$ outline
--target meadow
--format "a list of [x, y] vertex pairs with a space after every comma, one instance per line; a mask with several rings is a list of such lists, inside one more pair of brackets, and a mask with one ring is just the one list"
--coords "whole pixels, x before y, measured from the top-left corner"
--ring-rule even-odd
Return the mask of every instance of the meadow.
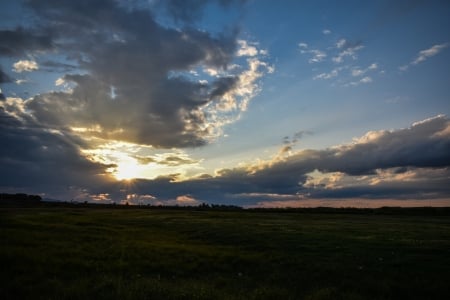
[[369, 211], [342, 212], [313, 210], [297, 211], [274, 210], [270, 211], [245, 210], [175, 209], [125, 207], [92, 207], [80, 205], [41, 205], [34, 207], [0, 207], [0, 299], [9, 299], [431, 299], [450, 299], [450, 217], [448, 213], [388, 213]]

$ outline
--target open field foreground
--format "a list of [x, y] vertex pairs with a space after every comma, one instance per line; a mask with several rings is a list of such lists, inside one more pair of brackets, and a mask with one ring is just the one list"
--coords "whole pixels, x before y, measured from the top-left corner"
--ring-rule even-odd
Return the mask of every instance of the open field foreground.
[[335, 213], [262, 211], [230, 211], [122, 208], [62, 207], [43, 206], [31, 208], [0, 208], [0, 265], [0, 299], [192, 299], [450, 299], [450, 217], [446, 215], [395, 215], [366, 213], [340, 214]]

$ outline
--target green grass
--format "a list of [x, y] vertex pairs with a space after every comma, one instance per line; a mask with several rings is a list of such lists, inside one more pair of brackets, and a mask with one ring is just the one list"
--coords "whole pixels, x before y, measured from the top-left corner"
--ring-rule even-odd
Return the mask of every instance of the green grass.
[[211, 211], [127, 208], [49, 207], [42, 206], [33, 208], [0, 207], [0, 299], [278, 299], [450, 299], [450, 216], [310, 213], [266, 211]]

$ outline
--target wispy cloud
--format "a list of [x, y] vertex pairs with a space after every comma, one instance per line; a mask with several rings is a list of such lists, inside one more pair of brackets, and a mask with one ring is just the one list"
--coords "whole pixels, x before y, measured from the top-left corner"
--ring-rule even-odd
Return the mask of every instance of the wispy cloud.
[[340, 41], [339, 39], [337, 43], [336, 41], [336, 48], [340, 49], [344, 47], [344, 46], [347, 42], [346, 39], [340, 39]]
[[376, 70], [378, 67], [379, 66], [375, 63], [372, 63], [371, 65], [364, 69], [358, 68], [358, 67], [353, 69], [351, 72], [352, 76], [356, 77], [361, 76], [365, 74], [370, 71]]
[[[362, 45], [357, 45], [355, 46], [351, 46], [347, 48], [346, 48], [337, 55], [332, 58], [333, 62], [338, 63], [342, 63], [346, 57], [348, 57], [354, 60], [358, 59], [357, 58], [357, 52], [365, 47]], [[345, 46], [338, 44], [337, 45], [338, 49], [340, 49]]]
[[420, 51], [417, 57], [413, 62], [411, 63], [415, 65], [420, 63], [428, 59], [429, 58], [438, 54], [443, 50], [449, 46], [449, 43], [444, 43], [446, 44], [440, 44], [432, 46], [431, 48]]
[[336, 68], [329, 72], [325, 73], [321, 73], [313, 77], [314, 80], [321, 79], [330, 79], [338, 76], [340, 68]]
[[300, 53], [303, 54], [311, 54], [312, 57], [307, 61], [310, 63], [315, 63], [322, 62], [327, 56], [326, 52], [316, 49], [309, 49], [308, 44], [302, 42], [298, 44], [298, 45], [300, 49]]
[[[301, 54], [309, 54], [313, 56], [308, 59], [308, 63], [313, 64], [311, 63], [326, 62], [320, 65], [324, 68], [317, 73], [318, 67], [313, 70], [317, 74], [312, 77], [313, 80], [326, 80], [335, 79], [340, 86], [355, 86], [361, 84], [373, 82], [373, 76], [368, 76], [368, 73], [378, 69], [378, 63], [373, 63], [364, 69], [358, 66], [353, 66], [358, 59], [358, 52], [364, 48], [364, 45], [359, 41], [354, 41], [344, 38], [340, 38], [340, 39], [332, 41], [325, 51], [316, 47], [311, 47], [308, 43], [304, 42], [297, 43]], [[353, 77], [361, 77], [365, 77], [358, 80], [350, 79]], [[350, 73], [343, 71], [345, 70], [351, 70]], [[323, 32], [326, 36], [328, 33]]]
[[314, 55], [313, 56], [310, 60], [309, 58], [309, 63], [314, 63], [323, 61], [327, 56], [327, 55], [324, 51], [318, 50], [310, 50], [310, 53]]
[[399, 67], [399, 71], [404, 71], [408, 70], [410, 66], [419, 64], [440, 53], [441, 52], [445, 49], [449, 47], [450, 43], [445, 43], [441, 44], [437, 44], [427, 49], [419, 51], [415, 59], [414, 59], [408, 64]]
[[366, 76], [362, 78], [361, 79], [356, 81], [352, 81], [347, 84], [343, 85], [346, 86], [357, 86], [361, 84], [367, 84], [373, 82], [373, 80], [370, 76]]

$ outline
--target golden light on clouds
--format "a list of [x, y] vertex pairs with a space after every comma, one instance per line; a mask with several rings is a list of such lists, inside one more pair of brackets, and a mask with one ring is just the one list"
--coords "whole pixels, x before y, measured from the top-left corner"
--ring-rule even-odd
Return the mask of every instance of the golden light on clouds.
[[113, 172], [114, 177], [119, 180], [129, 180], [137, 178], [146, 178], [147, 168], [143, 168], [146, 166], [141, 165], [135, 160], [130, 159], [129, 159], [117, 162], [117, 166]]
[[114, 141], [99, 145], [94, 149], [82, 150], [83, 154], [90, 160], [94, 162], [111, 165], [106, 171], [118, 180], [147, 179], [153, 179], [159, 176], [174, 174], [179, 174], [179, 178], [185, 177], [188, 174], [193, 174], [197, 173], [198, 165], [199, 161], [192, 159], [185, 153], [179, 151], [161, 152], [161, 150], [157, 150], [150, 146], [121, 142]]
[[150, 164], [141, 164], [135, 157], [139, 150], [142, 150], [139, 145], [113, 141], [99, 146], [95, 149], [84, 150], [83, 152], [89, 160], [96, 162], [114, 165], [106, 170], [118, 180], [129, 180], [139, 178], [150, 179], [155, 178], [158, 174], [153, 173]]

